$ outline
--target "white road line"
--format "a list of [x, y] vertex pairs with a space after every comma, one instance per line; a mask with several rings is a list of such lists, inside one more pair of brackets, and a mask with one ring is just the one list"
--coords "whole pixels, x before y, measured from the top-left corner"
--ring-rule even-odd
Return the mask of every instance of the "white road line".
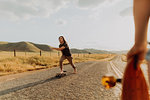
[[123, 73], [118, 69], [116, 65], [112, 62], [113, 67], [118, 71], [121, 76], [123, 76]]
[[122, 78], [123, 74], [114, 64], [110, 61], [110, 65], [111, 67], [117, 75], [118, 77]]

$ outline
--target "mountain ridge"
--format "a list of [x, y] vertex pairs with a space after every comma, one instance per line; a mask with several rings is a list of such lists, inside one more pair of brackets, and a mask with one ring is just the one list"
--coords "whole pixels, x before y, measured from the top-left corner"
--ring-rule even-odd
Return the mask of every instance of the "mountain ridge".
[[[47, 51], [52, 51], [52, 50], [51, 46], [50, 46], [46, 44], [38, 44], [36, 43], [23, 41], [19, 42], [10, 42], [0, 41], [0, 51], [13, 51], [15, 49], [16, 51], [25, 52], [39, 52], [41, 49], [41, 51], [45, 51], [49, 52]], [[69, 50], [73, 53], [79, 53], [94, 54], [120, 54], [128, 52], [126, 51], [128, 50], [124, 51], [126, 50], [122, 51], [113, 51], [101, 50], [90, 48], [82, 49], [72, 48]]]
[[0, 51], [13, 51], [15, 48], [16, 51], [25, 52], [23, 51], [32, 52], [39, 52], [40, 50], [45, 51], [52, 51], [51, 47], [47, 45], [43, 44], [38, 44], [30, 42], [20, 41], [22, 42], [0, 42]]

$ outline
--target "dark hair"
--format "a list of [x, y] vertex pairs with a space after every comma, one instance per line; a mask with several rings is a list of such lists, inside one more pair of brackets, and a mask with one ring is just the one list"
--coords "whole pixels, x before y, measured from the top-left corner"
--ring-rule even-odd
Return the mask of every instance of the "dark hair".
[[65, 44], [67, 44], [67, 43], [64, 37], [62, 36], [60, 36], [59, 39], [62, 37]]

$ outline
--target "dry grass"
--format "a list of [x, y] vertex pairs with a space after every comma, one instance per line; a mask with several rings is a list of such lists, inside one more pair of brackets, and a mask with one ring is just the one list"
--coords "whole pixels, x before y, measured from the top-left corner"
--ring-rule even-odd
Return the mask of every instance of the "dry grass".
[[[43, 52], [41, 57], [40, 58], [39, 53], [35, 53], [27, 52], [26, 53], [22, 52], [17, 52], [17, 57], [13, 57], [13, 52], [0, 52], [0, 76], [10, 74], [19, 73], [27, 71], [31, 71], [36, 70], [48, 68], [59, 66], [59, 64], [60, 52], [59, 54], [54, 52], [53, 53], [47, 52]], [[73, 54], [73, 61], [74, 63], [81, 62], [90, 61], [101, 60], [107, 58], [111, 58], [115, 56], [116, 55], [106, 54], [83, 54], [77, 55], [79, 54]], [[64, 64], [68, 64], [68, 61], [66, 60], [65, 59]]]
[[124, 53], [121, 57], [122, 61], [127, 62], [127, 58], [125, 54]]
[[[121, 58], [123, 62], [127, 62], [127, 57], [124, 53], [121, 57]], [[145, 60], [143, 60], [142, 63], [147, 64], [147, 61]]]

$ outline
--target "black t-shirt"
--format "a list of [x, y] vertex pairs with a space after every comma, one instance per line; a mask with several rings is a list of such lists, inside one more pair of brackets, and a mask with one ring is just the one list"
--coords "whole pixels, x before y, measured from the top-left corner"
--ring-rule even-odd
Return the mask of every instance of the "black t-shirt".
[[66, 56], [71, 56], [71, 55], [68, 45], [65, 43], [61, 44], [59, 46], [60, 49], [63, 45], [65, 48], [66, 49], [61, 50], [63, 55]]

